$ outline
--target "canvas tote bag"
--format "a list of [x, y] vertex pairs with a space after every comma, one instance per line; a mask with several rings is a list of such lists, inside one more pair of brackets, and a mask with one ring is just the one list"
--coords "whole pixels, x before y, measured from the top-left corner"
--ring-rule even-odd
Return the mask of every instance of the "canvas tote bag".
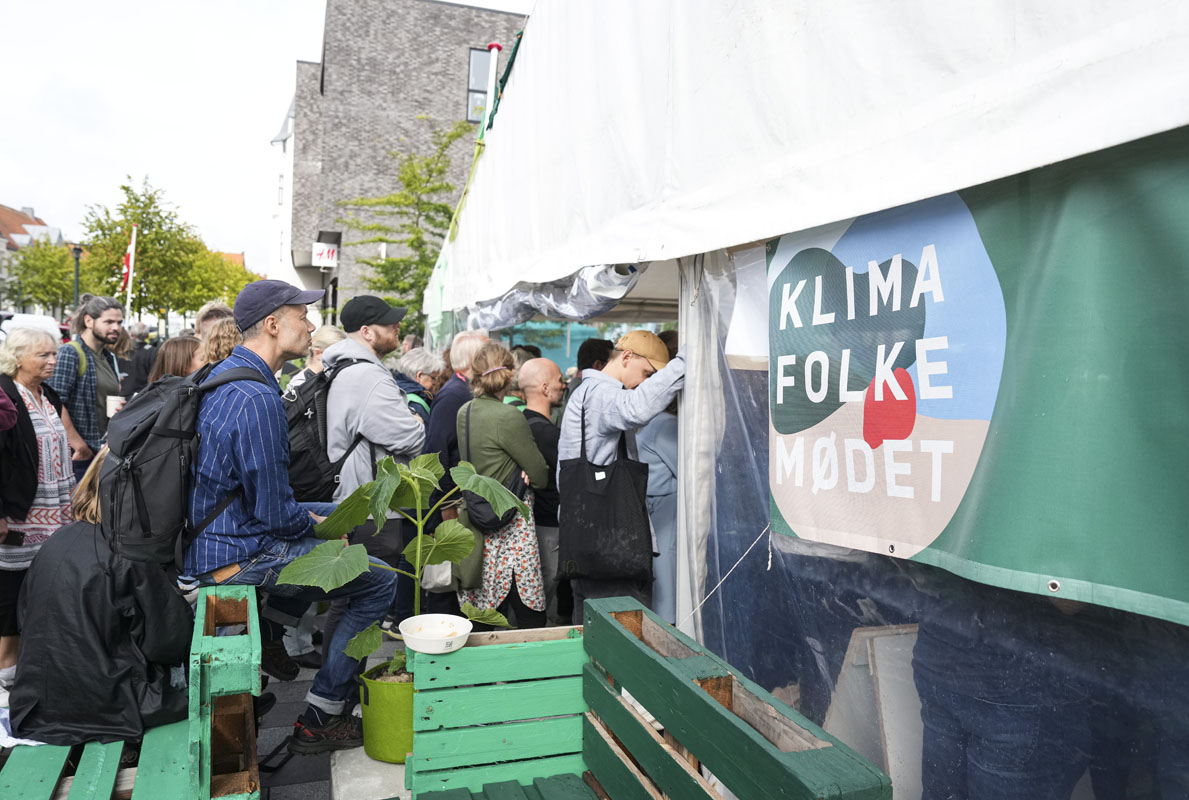
[[652, 580], [652, 535], [646, 503], [648, 468], [647, 464], [628, 458], [626, 433], [621, 433], [618, 446], [617, 459], [606, 465], [591, 464], [587, 459], [585, 410], [583, 406], [581, 413], [581, 449], [579, 458], [560, 461], [559, 490], [561, 501], [559, 521], [559, 571], [562, 577], [604, 580]]

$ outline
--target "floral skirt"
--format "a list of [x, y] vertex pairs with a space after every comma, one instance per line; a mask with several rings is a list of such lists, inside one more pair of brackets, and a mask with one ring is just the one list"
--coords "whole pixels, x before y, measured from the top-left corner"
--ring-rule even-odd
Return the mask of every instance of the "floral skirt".
[[532, 501], [531, 496], [525, 501], [531, 511], [528, 519], [518, 513], [512, 522], [497, 532], [485, 535], [485, 546], [482, 582], [478, 588], [459, 590], [458, 595], [460, 603], [468, 602], [480, 609], [495, 609], [508, 597], [514, 577], [520, 599], [533, 611], [545, 611], [545, 602], [539, 553], [534, 520], [531, 513]]

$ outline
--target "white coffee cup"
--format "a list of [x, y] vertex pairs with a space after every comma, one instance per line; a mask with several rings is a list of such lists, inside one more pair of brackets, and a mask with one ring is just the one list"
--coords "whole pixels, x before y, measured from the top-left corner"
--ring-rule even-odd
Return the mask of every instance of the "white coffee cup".
[[106, 406], [107, 416], [109, 419], [115, 415], [125, 404], [125, 398], [117, 395], [109, 395], [106, 399]]

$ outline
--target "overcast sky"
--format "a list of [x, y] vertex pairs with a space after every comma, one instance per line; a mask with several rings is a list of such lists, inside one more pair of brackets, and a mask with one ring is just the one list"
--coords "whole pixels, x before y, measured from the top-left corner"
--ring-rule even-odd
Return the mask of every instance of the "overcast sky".
[[[248, 268], [265, 271], [270, 250], [269, 225], [276, 198], [277, 158], [269, 142], [281, 126], [294, 91], [296, 60], [320, 61], [326, 0], [154, 0], [116, 0], [112, 2], [42, 0], [7, 3], [0, 19], [0, 74], [5, 76], [4, 101], [0, 111], [0, 203], [16, 208], [31, 206], [48, 224], [60, 227], [69, 239], [80, 238], [87, 205], [116, 206], [127, 174], [138, 186], [145, 175], [198, 231], [210, 249], [246, 253]], [[480, 0], [469, 4], [528, 13], [533, 0]]]

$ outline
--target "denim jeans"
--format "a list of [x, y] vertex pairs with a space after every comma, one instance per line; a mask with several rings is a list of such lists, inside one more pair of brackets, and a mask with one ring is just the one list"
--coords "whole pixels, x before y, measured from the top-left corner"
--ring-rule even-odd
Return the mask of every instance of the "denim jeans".
[[347, 584], [327, 593], [320, 588], [276, 583], [278, 575], [286, 565], [324, 542], [314, 538], [296, 540], [273, 539], [253, 558], [240, 564], [241, 570], [224, 584], [254, 585], [269, 593], [269, 605], [298, 618], [311, 602], [344, 598], [347, 605], [327, 650], [327, 657], [316, 675], [307, 700], [330, 714], [342, 713], [346, 701], [352, 692], [359, 663], [342, 653], [350, 639], [373, 623], [382, 620], [393, 598], [395, 587], [395, 573], [381, 568], [382, 563], [372, 557], [370, 569]]

